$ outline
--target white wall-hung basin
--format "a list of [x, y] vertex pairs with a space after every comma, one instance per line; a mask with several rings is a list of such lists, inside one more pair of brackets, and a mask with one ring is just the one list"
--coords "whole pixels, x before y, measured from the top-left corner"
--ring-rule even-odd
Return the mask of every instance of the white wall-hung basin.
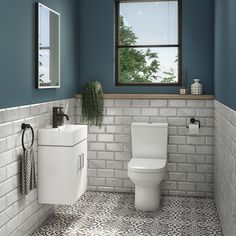
[[38, 199], [40, 203], [53, 204], [64, 204], [69, 205], [74, 204], [77, 200], [87, 189], [87, 125], [65, 125], [57, 128], [48, 128], [40, 129], [38, 133]]
[[41, 145], [69, 146], [72, 146], [79, 142], [87, 138], [87, 126], [85, 125], [62, 125], [64, 126], [60, 126], [57, 128], [44, 128], [39, 130], [38, 139], [38, 144]]

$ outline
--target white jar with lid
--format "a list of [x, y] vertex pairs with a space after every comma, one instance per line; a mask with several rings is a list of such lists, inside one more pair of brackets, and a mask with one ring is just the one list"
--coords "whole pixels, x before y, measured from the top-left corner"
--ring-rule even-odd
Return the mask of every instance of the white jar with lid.
[[201, 95], [203, 92], [203, 87], [201, 83], [200, 84], [200, 79], [194, 79], [194, 82], [191, 86], [191, 94], [194, 95]]

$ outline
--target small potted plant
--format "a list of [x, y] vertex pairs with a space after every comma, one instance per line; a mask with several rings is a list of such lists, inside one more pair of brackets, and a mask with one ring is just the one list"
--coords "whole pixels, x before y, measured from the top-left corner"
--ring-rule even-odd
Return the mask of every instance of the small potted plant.
[[87, 122], [88, 125], [93, 125], [101, 127], [103, 119], [104, 102], [103, 101], [103, 92], [101, 84], [98, 81], [92, 82], [89, 81], [84, 84], [82, 94], [82, 122]]

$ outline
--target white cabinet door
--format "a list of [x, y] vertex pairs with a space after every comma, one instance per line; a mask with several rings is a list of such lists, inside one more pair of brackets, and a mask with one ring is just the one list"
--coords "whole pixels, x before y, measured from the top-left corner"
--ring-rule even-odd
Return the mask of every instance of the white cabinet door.
[[51, 146], [39, 146], [38, 171], [38, 199], [40, 203], [55, 204], [74, 204], [79, 197], [86, 191], [87, 187], [87, 140], [85, 140], [73, 147]]

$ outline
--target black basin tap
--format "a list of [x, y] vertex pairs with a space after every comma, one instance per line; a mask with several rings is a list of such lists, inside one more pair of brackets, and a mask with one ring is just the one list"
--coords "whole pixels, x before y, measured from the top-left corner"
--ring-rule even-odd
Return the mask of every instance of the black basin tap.
[[69, 119], [69, 118], [67, 114], [64, 114], [63, 109], [62, 107], [53, 107], [53, 128], [57, 128], [58, 126], [63, 125], [64, 121], [64, 118], [65, 116], [68, 121]]

